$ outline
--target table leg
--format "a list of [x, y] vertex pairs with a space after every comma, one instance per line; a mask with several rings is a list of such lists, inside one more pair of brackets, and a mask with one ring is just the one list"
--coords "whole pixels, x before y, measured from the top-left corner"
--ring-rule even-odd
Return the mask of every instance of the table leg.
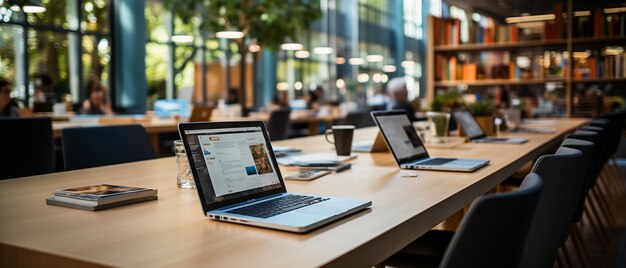
[[309, 135], [314, 136], [312, 135], [317, 135], [319, 132], [319, 121], [310, 121], [308, 125], [308, 127]]
[[149, 135], [154, 151], [157, 156], [160, 155], [160, 149], [159, 138], [159, 134], [157, 133], [150, 133]]

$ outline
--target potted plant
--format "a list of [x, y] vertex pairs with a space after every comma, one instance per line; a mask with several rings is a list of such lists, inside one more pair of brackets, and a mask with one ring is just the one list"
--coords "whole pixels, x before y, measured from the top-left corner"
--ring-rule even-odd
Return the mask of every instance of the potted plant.
[[444, 101], [441, 97], [437, 96], [433, 101], [430, 106], [430, 111], [426, 113], [428, 119], [432, 137], [432, 143], [445, 143], [445, 138], [448, 133], [448, 129], [450, 114], [443, 111]]
[[486, 99], [467, 105], [467, 107], [471, 112], [474, 116], [479, 125], [482, 127], [486, 134], [486, 135], [491, 136], [496, 134], [494, 122], [495, 117], [494, 116], [495, 106], [488, 100]]

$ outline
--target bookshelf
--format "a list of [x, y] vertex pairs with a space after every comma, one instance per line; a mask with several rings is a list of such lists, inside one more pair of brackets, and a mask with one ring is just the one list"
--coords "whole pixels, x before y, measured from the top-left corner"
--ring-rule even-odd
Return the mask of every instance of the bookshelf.
[[626, 41], [626, 13], [604, 14], [598, 7], [587, 17], [573, 16], [573, 3], [569, 0], [569, 5], [564, 12], [560, 6], [555, 6], [554, 14], [564, 14], [553, 21], [543, 23], [543, 33], [532, 36], [524, 36], [529, 31], [522, 31], [513, 24], [488, 24], [486, 28], [470, 21], [469, 42], [463, 43], [460, 37], [460, 23], [454, 19], [429, 17], [427, 22], [426, 59], [426, 82], [427, 86], [426, 99], [429, 103], [440, 91], [452, 88], [464, 90], [499, 87], [498, 90], [515, 91], [521, 88], [527, 91], [529, 87], [546, 89], [549, 85], [552, 91], [556, 86], [558, 93], [552, 98], [565, 98], [557, 101], [565, 106], [561, 115], [573, 116], [574, 95], [580, 92], [576, 89], [588, 84], [613, 85], [626, 89], [626, 56], [624, 52]]

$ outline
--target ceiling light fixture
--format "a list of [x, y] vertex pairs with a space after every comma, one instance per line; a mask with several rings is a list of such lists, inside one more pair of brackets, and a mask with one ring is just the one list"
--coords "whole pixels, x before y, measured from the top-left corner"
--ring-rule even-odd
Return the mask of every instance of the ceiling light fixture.
[[283, 43], [285, 44], [281, 44], [280, 48], [283, 50], [290, 51], [296, 51], [301, 50], [303, 49], [303, 45], [299, 43]]
[[244, 33], [240, 31], [218, 31], [220, 32], [216, 32], [215, 35], [217, 38], [224, 39], [239, 39], [244, 37]]
[[384, 58], [382, 55], [377, 55], [373, 54], [375, 55], [368, 55], [366, 58], [368, 62], [381, 62], [385, 59]]
[[42, 1], [32, 0], [28, 0], [24, 1], [11, 1], [9, 2], [11, 6], [10, 7], [11, 10], [17, 12], [22, 11], [25, 13], [42, 13], [46, 11], [46, 10], [45, 6], [40, 2]]
[[366, 61], [362, 58], [350, 58], [349, 60], [349, 64], [352, 65], [363, 65], [365, 62]]
[[591, 15], [591, 12], [588, 10], [584, 11], [578, 11], [574, 12], [574, 16], [576, 17], [589, 16]]
[[188, 34], [176, 34], [172, 36], [171, 36], [170, 40], [175, 43], [179, 44], [186, 43], [192, 43], [193, 41], [193, 36]]
[[386, 65], [384, 66], [383, 66], [382, 70], [385, 72], [389, 73], [397, 71], [396, 70], [396, 66], [394, 65]]
[[626, 12], [626, 7], [620, 7], [616, 8], [607, 8], [603, 9], [604, 13], [608, 13], [607, 14], [611, 13], [615, 13]]
[[329, 47], [317, 47], [313, 48], [313, 53], [316, 54], [321, 55], [325, 55], [332, 54], [333, 52], [333, 48]]
[[509, 17], [505, 19], [506, 22], [510, 24], [517, 23], [529, 22], [542, 21], [553, 20], [557, 17], [553, 14], [545, 14], [543, 15], [522, 16], [518, 17]]
[[308, 51], [304, 50], [299, 50], [301, 51], [296, 51], [295, 53], [295, 57], [298, 58], [303, 59], [308, 58], [310, 57], [310, 53]]

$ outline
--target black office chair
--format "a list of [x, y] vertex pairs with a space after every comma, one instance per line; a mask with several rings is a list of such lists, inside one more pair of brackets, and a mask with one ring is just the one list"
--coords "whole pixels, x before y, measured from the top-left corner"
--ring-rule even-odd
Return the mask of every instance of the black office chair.
[[[600, 136], [597, 132], [581, 130], [578, 130], [573, 133], [567, 136], [567, 139], [572, 139], [586, 141], [594, 145], [592, 150], [587, 172], [585, 174], [585, 180], [582, 193], [583, 193], [583, 199], [579, 200], [575, 210], [574, 215], [572, 222], [579, 222], [582, 218], [583, 213], [584, 209], [584, 198], [588, 193], [591, 187], [595, 185], [597, 179], [599, 160], [598, 154], [600, 153], [599, 148], [600, 147], [595, 145], [600, 143]], [[564, 142], [563, 146], [581, 150], [580, 148], [574, 147]]]
[[[569, 228], [569, 232], [563, 235], [561, 243], [562, 249], [569, 237], [571, 237], [572, 244], [575, 248], [580, 263], [584, 264], [585, 260], [588, 259], [584, 252], [588, 252], [584, 242], [582, 242], [582, 235], [579, 225], [575, 225], [580, 222], [582, 218], [582, 213], [584, 209], [584, 205], [587, 195], [589, 189], [588, 188], [591, 178], [590, 178], [593, 168], [592, 164], [595, 147], [594, 143], [585, 140], [575, 139], [567, 137], [560, 146], [579, 150], [582, 151], [585, 165], [585, 171], [580, 175], [584, 177], [583, 184], [578, 195], [571, 219], [571, 228]], [[569, 258], [569, 254], [565, 254], [565, 256]]]
[[374, 126], [375, 124], [369, 112], [367, 111], [353, 111], [348, 113], [343, 121], [342, 119], [342, 124], [347, 125], [354, 125], [356, 129], [357, 128], [360, 128]]
[[[581, 151], [565, 147], [560, 147], [555, 154], [541, 156], [533, 167], [532, 172], [539, 174], [544, 180], [544, 188], [537, 207], [537, 211], [529, 232], [520, 267], [553, 267], [557, 253], [563, 242], [563, 236], [567, 235], [575, 209], [578, 203], [578, 198], [584, 184], [584, 173], [588, 165]], [[503, 236], [509, 233], [502, 233]]]
[[55, 168], [55, 163], [53, 145], [52, 123], [50, 118], [0, 118], [0, 146], [3, 152], [0, 157], [0, 163], [2, 163], [2, 171], [0, 171], [0, 179], [8, 179], [26, 176], [36, 175], [54, 172]]
[[62, 141], [63, 145], [65, 169], [70, 170], [116, 164], [144, 160], [152, 159], [156, 157], [152, 144], [144, 128], [140, 125], [122, 125], [120, 126], [92, 127], [63, 129], [62, 134]]
[[400, 252], [383, 262], [384, 265], [399, 267], [429, 266], [450, 267], [516, 267], [520, 260], [531, 222], [533, 218], [543, 185], [541, 177], [531, 172], [525, 178], [518, 191], [512, 192], [485, 195], [477, 199], [472, 205], [456, 233], [444, 231], [430, 231], [408, 246]]
[[291, 110], [277, 110], [272, 112], [271, 113], [267, 125], [267, 129], [271, 140], [273, 141], [287, 139], [289, 133], [288, 133], [290, 125], [289, 126], [289, 121]]

